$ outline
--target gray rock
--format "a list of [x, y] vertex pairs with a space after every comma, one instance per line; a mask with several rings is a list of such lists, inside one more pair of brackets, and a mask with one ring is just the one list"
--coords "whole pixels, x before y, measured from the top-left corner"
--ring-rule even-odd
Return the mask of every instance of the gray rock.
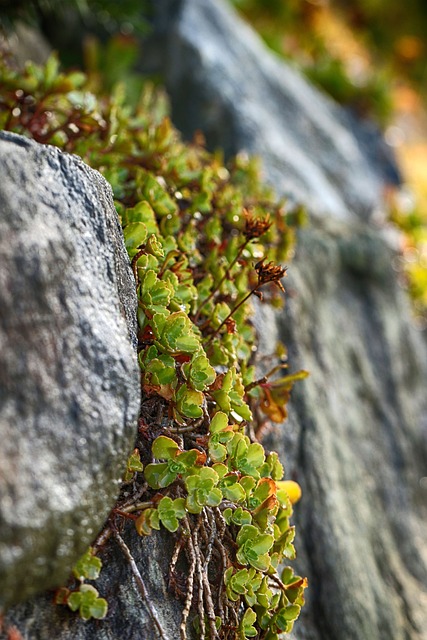
[[268, 52], [254, 31], [239, 19], [225, 1], [158, 0], [152, 3], [153, 23], [152, 37], [142, 46], [141, 68], [162, 73], [171, 99], [174, 122], [187, 137], [191, 137], [195, 130], [202, 129], [210, 147], [222, 147], [229, 156], [243, 150], [262, 157], [267, 179], [281, 192], [299, 202], [305, 202], [316, 216], [326, 214], [342, 220], [350, 220], [357, 214], [369, 218], [381, 201], [383, 164], [387, 160], [363, 154], [367, 132], [360, 127], [361, 144], [352, 130], [358, 129], [353, 119], [330, 99], [311, 86], [298, 72]]
[[[142, 599], [124, 556], [115, 542], [111, 540], [99, 554], [104, 564], [100, 575], [95, 584], [101, 596], [107, 599], [109, 608], [106, 618], [101, 621], [92, 620], [85, 622], [65, 606], [61, 606], [53, 604], [53, 594], [40, 595], [14, 607], [7, 612], [4, 622], [4, 634], [0, 633], [1, 640], [9, 640], [6, 629], [15, 626], [25, 640], [108, 640], [156, 639], [160, 637], [147, 606], [147, 600]], [[168, 590], [167, 582], [168, 568], [173, 548], [170, 534], [162, 530], [154, 536], [141, 539], [136, 532], [135, 528], [132, 524], [122, 536], [127, 545], [131, 548], [133, 557], [140, 571], [151, 605], [155, 608], [157, 617], [161, 624], [164, 635], [163, 640], [176, 640], [179, 636], [182, 608], [181, 602], [173, 597]]]
[[279, 336], [288, 346], [292, 368], [304, 367], [310, 370], [310, 377], [294, 389], [288, 422], [269, 437], [268, 444], [280, 452], [286, 461], [288, 475], [299, 481], [303, 489], [303, 499], [296, 509], [298, 570], [309, 578], [307, 605], [295, 630], [296, 638], [315, 640], [425, 640], [427, 636], [427, 551], [425, 543], [426, 489], [420, 481], [427, 471], [427, 437], [425, 383], [427, 379], [427, 354], [422, 335], [412, 326], [408, 301], [398, 285], [392, 265], [394, 255], [377, 231], [350, 228], [324, 228], [313, 224], [300, 235], [296, 259], [289, 270], [288, 290], [295, 295], [288, 297], [286, 313], [276, 317]]
[[115, 500], [126, 459], [135, 438], [140, 396], [140, 387], [136, 352], [135, 287], [112, 198], [111, 188], [97, 172], [89, 169], [79, 158], [2, 131], [0, 138], [0, 530], [0, 608], [65, 581], [72, 565], [100, 529]]
[[44, 37], [37, 29], [19, 21], [14, 24], [14, 28], [9, 30], [3, 29], [0, 35], [0, 42], [4, 49], [10, 51], [19, 67], [24, 67], [27, 61], [31, 61], [40, 64], [45, 64], [51, 52], [51, 48]]
[[[287, 475], [300, 481], [305, 496], [296, 509], [298, 570], [309, 577], [307, 604], [294, 631], [299, 640], [426, 640], [426, 549], [421, 528], [426, 509], [425, 485], [418, 480], [427, 474], [425, 407], [426, 345], [411, 325], [409, 305], [392, 269], [393, 253], [381, 229], [375, 226], [375, 210], [382, 205], [383, 171], [359, 142], [342, 111], [264, 49], [255, 35], [219, 0], [157, 0], [153, 3], [156, 31], [143, 49], [147, 66], [166, 69], [177, 123], [190, 135], [195, 128], [204, 128], [211, 145], [224, 145], [230, 153], [243, 149], [258, 153], [263, 159], [267, 178], [281, 191], [310, 205], [312, 223], [300, 233], [297, 255], [289, 270], [287, 307], [282, 315], [262, 306], [256, 315], [263, 351], [269, 351], [280, 336], [289, 346], [291, 368], [307, 367], [311, 377], [294, 388], [289, 421], [271, 433], [267, 442], [287, 460]], [[129, 570], [113, 542], [106, 554], [98, 589], [111, 605], [106, 621], [84, 624], [64, 608], [53, 608], [49, 596], [40, 596], [9, 611], [6, 622], [17, 625], [26, 640], [65, 639], [151, 640], [158, 637], [137, 594]], [[165, 537], [139, 541], [131, 527], [125, 534], [170, 639], [177, 637], [180, 603], [165, 593], [165, 579], [170, 551]]]
[[295, 630], [295, 638], [314, 640], [425, 640], [427, 636], [427, 548], [425, 542], [426, 493], [427, 447], [426, 401], [427, 351], [422, 335], [412, 326], [410, 306], [392, 267], [395, 256], [378, 221], [385, 178], [395, 184], [399, 178], [382, 151], [377, 155], [367, 141], [366, 128], [358, 132], [356, 124], [341, 109], [310, 86], [295, 71], [266, 52], [256, 35], [220, 0], [157, 0], [154, 9], [155, 32], [144, 50], [145, 67], [163, 70], [171, 96], [175, 122], [189, 138], [197, 128], [203, 130], [211, 147], [220, 146], [230, 152], [249, 151], [261, 156], [266, 177], [278, 191], [308, 205], [311, 224], [300, 232], [296, 257], [289, 270], [288, 299], [285, 312], [275, 317], [271, 310], [258, 310], [257, 321], [264, 350], [273, 349], [275, 335], [289, 346], [291, 367], [309, 369], [312, 375], [294, 389], [289, 422], [269, 436], [268, 444], [287, 459], [288, 476], [298, 479], [305, 495], [296, 512], [300, 571], [309, 577], [308, 603]]

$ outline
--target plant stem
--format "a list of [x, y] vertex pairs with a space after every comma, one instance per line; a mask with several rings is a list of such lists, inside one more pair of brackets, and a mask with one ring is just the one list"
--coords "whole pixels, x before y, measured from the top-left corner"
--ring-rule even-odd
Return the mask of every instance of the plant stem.
[[148, 595], [148, 593], [139, 570], [129, 548], [126, 544], [123, 539], [117, 531], [114, 531], [114, 536], [121, 549], [129, 563], [140, 594], [144, 601], [148, 610], [149, 614], [159, 633], [160, 638], [163, 640], [169, 640], [165, 633], [158, 618], [157, 613], [150, 601]]
[[246, 386], [245, 389], [245, 393], [249, 392], [249, 391], [258, 386], [267, 382], [268, 378], [267, 375], [259, 379], [254, 381]]
[[196, 567], [196, 556], [194, 550], [192, 541], [190, 524], [187, 515], [183, 520], [186, 526], [188, 532], [187, 545], [188, 551], [190, 558], [190, 564], [188, 572], [187, 589], [185, 604], [181, 619], [180, 632], [181, 640], [187, 640], [186, 626], [191, 606], [193, 595], [193, 586]]
[[232, 316], [249, 298], [258, 288], [258, 284], [254, 289], [250, 290], [234, 308], [230, 312], [215, 331], [209, 338], [206, 345], [210, 344], [215, 336], [219, 333], [222, 328]]
[[195, 325], [200, 317], [201, 312], [203, 308], [214, 296], [220, 289], [220, 288], [229, 275], [231, 270], [234, 266], [242, 254], [245, 248], [250, 241], [250, 240], [245, 240], [239, 248], [237, 253], [235, 257], [232, 261], [227, 268], [225, 273], [218, 284], [214, 288], [206, 299], [202, 301], [197, 311], [194, 320]]

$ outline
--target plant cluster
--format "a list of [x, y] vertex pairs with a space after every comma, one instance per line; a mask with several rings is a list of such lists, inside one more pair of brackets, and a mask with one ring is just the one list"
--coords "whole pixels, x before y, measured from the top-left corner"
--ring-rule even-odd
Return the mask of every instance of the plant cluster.
[[[130, 563], [140, 589], [144, 595], [143, 581], [119, 530], [130, 522], [142, 536], [164, 527], [176, 537], [169, 578], [170, 588], [184, 601], [180, 638], [186, 639], [191, 611], [200, 638], [252, 638], [273, 640], [290, 631], [302, 605], [306, 581], [287, 567], [280, 571], [281, 562], [294, 558], [294, 529], [290, 523], [292, 504], [299, 496], [298, 484], [282, 480], [284, 471], [276, 453], [265, 451], [258, 438], [271, 422], [282, 423], [293, 382], [308, 375], [304, 372], [273, 376], [286, 366], [284, 346], [278, 349], [279, 365], [257, 361], [256, 333], [251, 318], [251, 296], [281, 305], [285, 270], [278, 262], [289, 259], [301, 213], [276, 200], [272, 191], [260, 183], [257, 163], [241, 154], [225, 167], [220, 154], [208, 154], [199, 135], [191, 144], [184, 144], [164, 113], [164, 102], [146, 88], [135, 111], [127, 106], [124, 87], [117, 87], [109, 97], [93, 95], [83, 73], [62, 74], [55, 56], [42, 68], [30, 64], [23, 73], [15, 70], [5, 59], [1, 68], [0, 126], [78, 154], [91, 166], [101, 171], [112, 185], [138, 292], [138, 356], [141, 369], [142, 399], [138, 438], [124, 474], [125, 488], [102, 534], [73, 571], [80, 584], [76, 590], [60, 590], [56, 600], [79, 612], [84, 619], [105, 617], [106, 603], [85, 579], [95, 579], [100, 567], [94, 553], [108, 537], [114, 537]], [[189, 573], [185, 580], [178, 570], [180, 557], [186, 559]], [[267, 375], [256, 377], [260, 363]]]
[[59, 589], [56, 594], [55, 600], [57, 604], [62, 604], [67, 605], [73, 611], [79, 611], [80, 617], [84, 620], [88, 620], [91, 618], [102, 619], [106, 616], [108, 608], [107, 602], [104, 598], [100, 598], [97, 589], [92, 585], [86, 583], [86, 580], [96, 580], [99, 576], [102, 566], [101, 560], [93, 554], [93, 549], [89, 548], [79, 560], [73, 568], [73, 576], [79, 583], [78, 588], [72, 590], [65, 587]]

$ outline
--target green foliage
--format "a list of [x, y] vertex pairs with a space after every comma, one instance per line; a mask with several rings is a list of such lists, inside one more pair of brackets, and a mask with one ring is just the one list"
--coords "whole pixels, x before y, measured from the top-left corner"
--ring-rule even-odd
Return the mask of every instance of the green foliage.
[[100, 598], [98, 590], [91, 585], [85, 583], [85, 580], [96, 580], [99, 576], [102, 566], [102, 562], [98, 557], [94, 555], [94, 550], [90, 547], [78, 561], [74, 566], [72, 571], [74, 576], [80, 583], [77, 589], [71, 590], [65, 587], [58, 589], [55, 595], [55, 603], [68, 606], [73, 612], [78, 611], [80, 616], [84, 620], [88, 620], [92, 618], [99, 619], [105, 618], [108, 610], [108, 603], [104, 598]]
[[[0, 7], [0, 21], [12, 27], [17, 20], [37, 25], [41, 22], [52, 21], [60, 24], [70, 19], [70, 13], [74, 13], [75, 17], [79, 17], [85, 26], [96, 27], [97, 31], [102, 30], [108, 33], [114, 33], [120, 30], [127, 32], [135, 30], [141, 33], [147, 31], [147, 23], [142, 14], [147, 4], [146, 0], [121, 0], [120, 4], [113, 0], [2, 0]], [[115, 51], [116, 55], [123, 55], [123, 51]], [[126, 60], [126, 65], [129, 65], [129, 60]], [[122, 66], [126, 70], [128, 66]]]
[[92, 548], [89, 548], [76, 564], [74, 565], [73, 569], [73, 573], [76, 579], [81, 580], [88, 579], [92, 580], [96, 580], [99, 576], [102, 566], [102, 562], [98, 557], [94, 556]]
[[[360, 13], [356, 12], [353, 3], [346, 6], [339, 0], [333, 0], [329, 3], [292, 0], [285, 2], [274, 0], [229, 0], [258, 31], [268, 46], [280, 55], [292, 61], [312, 82], [325, 91], [341, 104], [348, 106], [363, 116], [368, 115], [373, 116], [382, 124], [387, 123], [392, 113], [391, 76], [391, 64], [384, 64], [384, 53], [378, 50], [376, 38], [372, 33], [383, 23], [383, 16], [388, 13], [388, 5], [382, 9], [381, 17], [371, 24], [367, 21], [362, 27], [357, 23], [367, 6], [359, 6]], [[365, 47], [365, 57], [369, 56], [366, 47], [370, 38], [370, 53], [374, 59], [371, 64], [363, 66], [363, 47]], [[336, 19], [340, 20], [341, 32], [337, 47]], [[354, 55], [350, 55], [355, 47], [355, 40], [359, 44]], [[379, 6], [386, 3], [374, 1], [370, 4]], [[365, 0], [360, 0], [359, 5], [366, 5]], [[346, 55], [346, 36], [348, 51]], [[345, 35], [347, 30], [351, 35]]]
[[178, 477], [184, 477], [193, 471], [194, 465], [203, 463], [206, 458], [200, 455], [200, 453], [196, 448], [188, 451], [182, 451], [172, 439], [164, 436], [160, 436], [153, 442], [152, 449], [153, 456], [166, 462], [154, 463], [147, 465], [144, 472], [146, 480], [151, 488], [156, 489], [165, 488], [174, 482]]
[[106, 600], [98, 597], [98, 591], [92, 585], [82, 584], [77, 591], [70, 593], [67, 603], [69, 607], [73, 611], [79, 611], [80, 617], [84, 620], [88, 620], [91, 618], [102, 619], [106, 616], [108, 608]]
[[[100, 170], [111, 182], [136, 283], [138, 300], [138, 351], [143, 395], [137, 445], [128, 459], [125, 473], [126, 489], [111, 516], [113, 524], [131, 519], [140, 535], [148, 535], [163, 527], [178, 537], [178, 547], [171, 567], [170, 584], [176, 583], [174, 565], [183, 548], [192, 557], [184, 617], [190, 612], [194, 579], [206, 597], [198, 599], [198, 624], [206, 637], [226, 637], [227, 629], [238, 621], [240, 638], [274, 636], [274, 632], [289, 630], [296, 610], [287, 608], [289, 604], [301, 606], [305, 581], [292, 583], [293, 602], [288, 596], [288, 587], [276, 575], [280, 561], [294, 557], [291, 501], [279, 486], [284, 471], [276, 453], [266, 452], [256, 437], [270, 420], [286, 415], [285, 407], [293, 382], [307, 375], [303, 372], [275, 379], [256, 380], [256, 335], [251, 318], [251, 295], [281, 304], [285, 269], [275, 262], [289, 257], [300, 212], [291, 210], [260, 183], [256, 162], [239, 155], [225, 168], [219, 155], [209, 155], [199, 140], [185, 146], [151, 94], [144, 93], [136, 111], [126, 105], [123, 89], [115, 88], [110, 96], [95, 96], [82, 73], [62, 74], [53, 56], [43, 69], [30, 65], [21, 76], [4, 63], [1, 71], [0, 126], [79, 154], [90, 165]], [[62, 595], [62, 602], [86, 618], [105, 616], [104, 603], [92, 586], [82, 584], [78, 590]], [[92, 579], [99, 567], [90, 551], [78, 564], [76, 576]], [[225, 601], [221, 611], [215, 603]]]
[[143, 465], [140, 458], [140, 454], [139, 450], [135, 448], [132, 454], [129, 456], [124, 477], [124, 482], [129, 482], [134, 479], [135, 473], [143, 471]]
[[157, 508], [159, 518], [164, 527], [168, 529], [169, 531], [174, 532], [178, 529], [180, 519], [184, 518], [186, 511], [186, 506], [184, 498], [177, 498], [174, 500], [165, 495], [160, 501]]
[[242, 565], [250, 564], [256, 569], [266, 572], [270, 565], [270, 557], [268, 553], [274, 542], [273, 536], [268, 534], [260, 534], [259, 527], [244, 524], [241, 528], [237, 537], [236, 542], [238, 546], [238, 550], [236, 554], [237, 561]]

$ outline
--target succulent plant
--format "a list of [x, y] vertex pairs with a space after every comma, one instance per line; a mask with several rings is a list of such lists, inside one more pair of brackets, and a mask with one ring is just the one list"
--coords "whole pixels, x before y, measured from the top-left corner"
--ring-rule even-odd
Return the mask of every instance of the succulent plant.
[[[284, 471], [276, 453], [266, 451], [257, 438], [269, 423], [283, 419], [292, 384], [306, 375], [306, 371], [273, 378], [284, 362], [257, 381], [256, 334], [251, 318], [251, 295], [280, 305], [286, 268], [278, 263], [289, 257], [301, 212], [277, 200], [271, 190], [259, 182], [257, 163], [240, 154], [225, 167], [220, 156], [207, 153], [199, 139], [186, 146], [164, 114], [163, 101], [147, 89], [134, 111], [126, 103], [126, 91], [118, 86], [107, 95], [95, 95], [83, 73], [62, 74], [54, 56], [42, 68], [30, 64], [22, 74], [1, 62], [0, 126], [76, 153], [105, 176], [111, 183], [136, 286], [138, 301], [138, 357], [141, 370], [142, 401], [138, 437], [124, 470], [125, 488], [106, 526], [107, 534], [115, 536], [128, 561], [131, 553], [117, 531], [123, 526], [135, 526], [140, 535], [149, 535], [163, 527], [176, 537], [177, 546], [171, 563], [169, 581], [184, 600], [180, 639], [185, 640], [187, 620], [193, 606], [201, 637], [224, 638], [233, 625], [242, 639], [256, 637], [268, 640], [290, 629], [303, 603], [304, 580], [290, 573], [278, 578], [279, 563], [295, 556], [290, 518], [299, 489], [283, 479]], [[107, 604], [85, 580], [96, 579], [100, 566], [94, 550], [89, 550], [76, 566], [74, 576], [80, 583], [76, 589], [61, 589], [56, 600], [79, 612], [83, 619], [105, 617]], [[184, 588], [174, 566], [183, 552], [189, 561], [188, 578]], [[193, 598], [194, 586], [203, 597]]]

